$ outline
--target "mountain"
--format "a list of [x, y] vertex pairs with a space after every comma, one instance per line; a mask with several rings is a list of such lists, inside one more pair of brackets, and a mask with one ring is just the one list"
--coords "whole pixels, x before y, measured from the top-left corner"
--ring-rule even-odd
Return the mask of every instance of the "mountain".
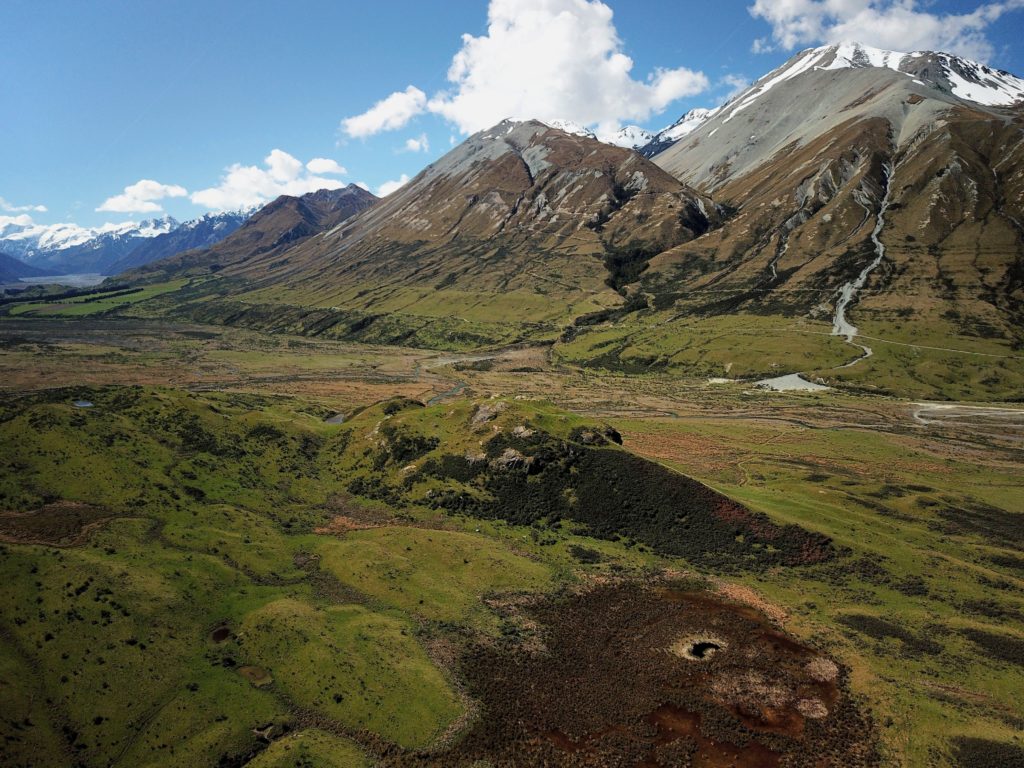
[[1024, 82], [1008, 73], [943, 53], [896, 53], [850, 44], [804, 50], [716, 110], [692, 111], [657, 135], [668, 147], [647, 159], [640, 152], [603, 143], [575, 125], [509, 120], [469, 138], [388, 198], [335, 226], [303, 228], [299, 238], [274, 225], [240, 230], [225, 241], [238, 247], [196, 251], [153, 265], [147, 280], [183, 274], [217, 275], [167, 299], [174, 312], [199, 320], [379, 342], [450, 348], [530, 341], [550, 342], [560, 360], [630, 371], [671, 370], [696, 375], [770, 378], [797, 372], [878, 391], [895, 385], [927, 397], [1004, 396], [1024, 387], [1019, 351], [1024, 345]]
[[663, 151], [682, 138], [695, 130], [702, 124], [716, 114], [718, 109], [695, 108], [685, 113], [671, 125], [652, 135], [642, 144], [635, 148], [646, 157], [650, 157]]
[[[352, 327], [383, 338], [452, 344], [455, 338], [500, 339], [545, 328], [552, 334], [575, 316], [622, 306], [627, 289], [654, 255], [699, 236], [720, 223], [721, 215], [711, 199], [698, 194], [634, 152], [559, 130], [538, 121], [507, 121], [475, 135], [431, 165], [395, 193], [346, 222], [288, 250], [256, 255], [222, 267], [227, 303], [204, 300], [194, 307], [208, 321], [229, 316], [234, 322], [305, 328], [313, 321], [321, 331], [345, 335]], [[314, 319], [284, 321], [284, 308], [313, 308]]]
[[[598, 138], [593, 131], [578, 123], [570, 120], [560, 119], [543, 121], [545, 125], [568, 134], [595, 139]], [[522, 122], [522, 120], [510, 119], [509, 122]]]
[[160, 219], [104, 225], [97, 228], [90, 228], [68, 223], [45, 225], [31, 223], [21, 224], [12, 223], [0, 228], [0, 249], [26, 263], [49, 271], [53, 274], [70, 273], [94, 273], [107, 274], [112, 265], [147, 240], [172, 231], [178, 226], [178, 222], [169, 216]]
[[11, 282], [15, 282], [19, 279], [25, 277], [42, 277], [53, 273], [27, 264], [13, 257], [0, 252], [0, 284]]
[[[652, 159], [655, 164], [724, 207], [728, 221], [694, 241], [670, 248], [652, 258], [637, 287], [677, 322], [698, 322], [712, 329], [711, 319], [753, 315], [777, 324], [787, 318], [819, 320], [850, 347], [812, 334], [795, 335], [778, 354], [752, 356], [734, 371], [763, 372], [769, 363], [784, 372], [883, 353], [868, 364], [842, 372], [833, 368], [825, 378], [856, 378], [871, 388], [870, 372], [911, 377], [953, 393], [955, 377], [921, 355], [924, 349], [971, 350], [984, 339], [993, 370], [976, 379], [1024, 386], [1024, 374], [1008, 363], [1024, 343], [1024, 259], [1024, 82], [1008, 73], [942, 53], [894, 53], [853, 44], [807, 49], [751, 86]], [[618, 365], [628, 358], [653, 367], [680, 364], [656, 352], [668, 327], [655, 331], [634, 317], [635, 329], [620, 328], [622, 337], [603, 359]], [[700, 360], [709, 375], [718, 376], [740, 357], [735, 345]], [[887, 346], [857, 339], [858, 335], [879, 337]]]
[[611, 135], [603, 138], [604, 142], [618, 146], [638, 150], [648, 145], [654, 138], [654, 134], [638, 126], [630, 125], [622, 128], [618, 131]]
[[209, 248], [198, 248], [178, 253], [168, 258], [140, 265], [126, 275], [127, 278], [152, 280], [169, 275], [191, 275], [218, 272], [227, 268], [243, 269], [247, 261], [261, 257], [272, 258], [318, 233], [331, 228], [378, 201], [376, 196], [353, 183], [346, 187], [334, 190], [323, 189], [297, 197], [281, 196], [259, 209], [226, 237]]
[[260, 206], [242, 210], [207, 214], [199, 218], [188, 221], [169, 231], [143, 241], [126, 255], [111, 264], [105, 273], [115, 275], [127, 270], [192, 249], [208, 247], [224, 239], [238, 229]]

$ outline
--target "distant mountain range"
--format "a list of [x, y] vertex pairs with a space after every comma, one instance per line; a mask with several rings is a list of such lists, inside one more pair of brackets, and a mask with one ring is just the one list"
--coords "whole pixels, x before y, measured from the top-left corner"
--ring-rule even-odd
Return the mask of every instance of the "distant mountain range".
[[113, 275], [192, 249], [212, 246], [236, 231], [252, 214], [259, 210], [260, 206], [255, 206], [244, 210], [218, 213], [210, 213], [196, 219], [188, 221], [166, 232], [144, 240], [124, 256], [113, 262], [106, 271]]
[[127, 222], [120, 224], [110, 224], [95, 228], [82, 227], [74, 224], [61, 224], [49, 225], [33, 224], [21, 225], [13, 223], [0, 227], [0, 250], [32, 266], [51, 271], [55, 274], [86, 273], [108, 274], [112, 265], [147, 240], [168, 233], [180, 226], [171, 216], [139, 222]]
[[192, 248], [210, 246], [235, 231], [259, 206], [243, 210], [208, 214], [182, 224], [170, 217], [91, 228], [70, 224], [9, 224], [0, 228], [0, 249], [24, 263], [54, 275], [81, 273], [113, 274]]
[[211, 247], [183, 250], [169, 258], [137, 265], [135, 270], [127, 273], [124, 278], [152, 280], [165, 275], [197, 275], [242, 269], [251, 261], [274, 259], [277, 255], [330, 228], [377, 202], [377, 196], [354, 184], [335, 190], [321, 190], [300, 196], [281, 196], [261, 208], [243, 223]]

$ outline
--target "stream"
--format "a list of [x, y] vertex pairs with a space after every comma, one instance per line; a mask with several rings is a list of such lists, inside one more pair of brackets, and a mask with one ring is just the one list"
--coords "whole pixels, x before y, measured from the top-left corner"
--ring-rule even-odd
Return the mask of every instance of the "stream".
[[840, 288], [833, 321], [832, 335], [845, 337], [846, 342], [861, 349], [863, 354], [840, 368], [849, 367], [872, 355], [873, 351], [869, 346], [857, 343], [854, 339], [858, 334], [858, 328], [847, 320], [846, 310], [857, 294], [862, 289], [871, 273], [880, 265], [886, 255], [885, 247], [880, 238], [880, 234], [885, 224], [885, 215], [890, 203], [891, 180], [895, 169], [887, 163], [884, 167], [885, 179], [885, 187], [875, 225], [870, 236], [875, 247], [876, 255], [872, 262], [865, 266], [856, 279], [845, 284]]
[[[846, 342], [860, 349], [862, 354], [849, 362], [837, 367], [836, 370], [853, 366], [872, 355], [873, 351], [870, 347], [855, 341], [859, 331], [846, 317], [847, 309], [865, 285], [869, 276], [884, 260], [886, 252], [880, 236], [885, 224], [885, 216], [890, 203], [891, 182], [895, 168], [890, 162], [884, 165], [884, 190], [875, 224], [870, 236], [875, 248], [875, 258], [863, 268], [855, 279], [844, 284], [840, 287], [836, 304], [831, 335], [844, 337]], [[756, 386], [778, 391], [802, 390], [813, 391], [828, 389], [826, 386], [808, 381], [798, 373], [757, 381]], [[774, 275], [776, 258], [770, 265]]]

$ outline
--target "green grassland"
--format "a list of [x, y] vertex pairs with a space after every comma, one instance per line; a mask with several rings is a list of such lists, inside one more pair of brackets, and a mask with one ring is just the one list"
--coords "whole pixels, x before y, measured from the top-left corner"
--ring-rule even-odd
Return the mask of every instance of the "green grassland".
[[[360, 530], [341, 538], [313, 533], [338, 511], [331, 499], [353, 480], [342, 468], [349, 459], [350, 429], [323, 423], [321, 410], [288, 399], [235, 395], [198, 395], [140, 388], [70, 389], [4, 399], [0, 415], [0, 508], [24, 513], [39, 509], [32, 540], [46, 540], [46, 505], [57, 499], [100, 507], [108, 519], [78, 546], [18, 543], [17, 527], [0, 550], [0, 576], [7, 586], [0, 597], [0, 687], [26, 709], [3, 717], [2, 751], [7, 765], [115, 764], [122, 765], [211, 764], [259, 752], [264, 744], [253, 732], [298, 727], [309, 718], [330, 725], [334, 734], [409, 747], [428, 747], [463, 711], [464, 705], [445, 671], [429, 658], [422, 641], [433, 634], [468, 627], [498, 633], [501, 624], [482, 599], [512, 591], [537, 591], [574, 578], [567, 534], [560, 546], [537, 547], [530, 529], [439, 517], [428, 510], [389, 510], [416, 525]], [[650, 558], [607, 543], [610, 562], [641, 568]], [[327, 736], [296, 739], [293, 748], [315, 760], [328, 748]], [[265, 761], [291, 759], [277, 742]], [[95, 405], [76, 409], [72, 400], [85, 396]], [[440, 406], [429, 414], [439, 425], [446, 415]], [[345, 759], [358, 766], [358, 752], [350, 748]], [[381, 406], [363, 418], [381, 418]]]
[[[469, 396], [453, 395], [427, 407], [397, 397], [372, 404], [364, 391], [321, 394], [318, 381], [380, 379], [385, 389], [427, 370], [419, 353], [233, 331], [206, 336], [161, 336], [161, 343], [108, 342], [4, 350], [11, 373], [52, 358], [55, 378], [106, 360], [119, 381], [122, 369], [162, 376], [180, 359], [221, 377], [234, 370], [234, 388], [253, 387], [276, 370], [313, 397], [117, 386], [7, 392], [0, 400], [0, 513], [44, 510], [25, 528], [0, 515], [0, 579], [0, 696], [21, 706], [0, 713], [0, 753], [10, 765], [211, 765], [221, 761], [259, 765], [367, 765], [390, 744], [417, 749], [439, 743], [468, 711], [455, 674], [436, 647], [472, 636], [511, 637], [526, 631], [495, 606], [522, 593], [553, 592], [592, 577], [641, 576], [666, 569], [697, 572], [751, 587], [789, 615], [785, 628], [849, 664], [854, 690], [871, 704], [888, 765], [954, 766], [955, 740], [964, 736], [1014, 744], [1022, 724], [1024, 616], [1020, 452], [1012, 438], [914, 425], [907, 404], [875, 395], [747, 393], [743, 387], [706, 388], [664, 371], [626, 376], [579, 365], [573, 346], [614, 329], [599, 328], [555, 347], [560, 373], [463, 372]], [[631, 451], [697, 478], [774, 522], [831, 537], [836, 556], [811, 565], [735, 563], [721, 570], [702, 556], [668, 556], [636, 526], [611, 535], [566, 516], [517, 520], [517, 510], [487, 503], [495, 487], [463, 471], [495, 448], [490, 442], [521, 427], [557, 441], [589, 440], [608, 424], [622, 432], [626, 445], [593, 447], [614, 456]], [[738, 376], [758, 363], [727, 355], [730, 333], [747, 333], [773, 362], [811, 368], [783, 339], [807, 336], [825, 343], [811, 358], [829, 366], [850, 348], [812, 328], [794, 329], [779, 319], [777, 337], [740, 323], [722, 330], [717, 366], [695, 357], [700, 374]], [[46, 509], [61, 500], [84, 504], [101, 523], [77, 540], [47, 543]], [[340, 409], [348, 414], [343, 425], [324, 422]], [[540, 392], [560, 404], [512, 395]], [[677, 320], [681, 340], [696, 327]]]
[[[855, 667], [855, 680], [874, 702], [893, 764], [942, 765], [949, 759], [939, 746], [946, 737], [964, 734], [1015, 740], [1024, 714], [1018, 693], [1024, 688], [1024, 669], [1019, 654], [1024, 645], [1024, 599], [1020, 552], [1024, 519], [1020, 510], [1021, 486], [1019, 465], [1008, 455], [989, 463], [951, 455], [932, 443], [866, 429], [811, 429], [799, 424], [767, 421], [756, 423], [709, 419], [702, 422], [647, 420], [621, 424], [627, 436], [650, 444], [727, 445], [741, 460], [700, 469], [681, 452], [669, 464], [694, 474], [734, 498], [777, 519], [825, 533], [850, 554], [839, 561], [806, 569], [798, 579], [772, 572], [737, 577], [792, 612], [791, 628], [832, 648]], [[977, 645], [970, 632], [987, 644], [1017, 648], [1001, 656]]]
[[23, 316], [36, 317], [56, 317], [71, 318], [102, 314], [116, 310], [124, 310], [157, 297], [179, 290], [189, 282], [185, 279], [178, 279], [131, 290], [120, 289], [112, 290], [99, 290], [79, 296], [47, 302], [44, 298], [38, 301], [13, 303], [7, 309], [7, 314], [13, 317]]
[[844, 366], [861, 356], [861, 350], [830, 334], [831, 322], [772, 315], [741, 314], [704, 317], [675, 317], [665, 314], [627, 316], [618, 322], [586, 327], [555, 346], [558, 357], [569, 364], [629, 373], [664, 372], [686, 378], [722, 377], [756, 379], [797, 372], [849, 390], [911, 398], [946, 400], [1018, 400], [1024, 388], [1024, 356], [1010, 341], [962, 335], [953, 325], [940, 322], [914, 323], [868, 321], [862, 324], [859, 342], [871, 347], [874, 355], [849, 367]]
[[634, 374], [660, 372], [690, 380], [713, 378], [756, 379], [798, 372], [848, 390], [912, 398], [944, 400], [1019, 400], [1024, 382], [1024, 356], [1012, 339], [992, 337], [980, 329], [943, 317], [923, 321], [866, 310], [854, 319], [874, 355], [847, 368], [862, 352], [831, 333], [829, 318], [755, 313], [689, 314], [650, 308], [625, 312], [616, 293], [596, 290], [567, 300], [564, 288], [553, 284], [549, 296], [541, 286], [534, 292], [473, 293], [446, 287], [405, 288], [360, 286], [322, 295], [291, 294], [279, 288], [252, 288], [231, 278], [207, 278], [156, 283], [128, 292], [102, 289], [66, 299], [8, 303], [0, 311], [12, 318], [79, 318], [96, 316], [196, 322], [329, 340], [466, 352], [524, 343], [554, 344], [556, 359], [569, 366]]
[[369, 762], [359, 748], [351, 742], [321, 731], [307, 730], [278, 739], [249, 763], [250, 768], [293, 768], [307, 766], [316, 766], [324, 768], [368, 768]]

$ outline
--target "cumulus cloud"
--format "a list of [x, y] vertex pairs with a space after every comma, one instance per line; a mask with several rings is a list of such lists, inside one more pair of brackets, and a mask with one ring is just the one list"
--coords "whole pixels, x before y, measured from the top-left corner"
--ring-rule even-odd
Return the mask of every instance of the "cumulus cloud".
[[612, 10], [600, 0], [490, 0], [486, 35], [463, 34], [461, 48], [454, 56], [447, 75], [452, 87], [424, 101], [420, 90], [412, 86], [379, 102], [366, 113], [342, 121], [342, 129], [351, 136], [363, 136], [404, 126], [414, 115], [429, 112], [443, 116], [465, 134], [486, 128], [509, 116], [531, 117], [543, 120], [563, 119], [594, 127], [602, 134], [616, 131], [623, 120], [643, 121], [679, 98], [698, 94], [710, 86], [705, 74], [685, 68], [659, 68], [639, 79], [632, 75], [633, 60], [626, 55], [614, 24]]
[[0, 210], [9, 213], [38, 212], [47, 212], [48, 208], [44, 205], [15, 205], [11, 203], [4, 198], [0, 196]]
[[94, 210], [102, 212], [131, 213], [155, 213], [163, 211], [162, 207], [158, 201], [168, 198], [183, 197], [189, 193], [183, 186], [163, 184], [149, 179], [143, 179], [133, 184], [125, 187], [122, 193], [111, 197], [106, 200]]
[[263, 162], [264, 166], [233, 164], [227, 168], [218, 185], [194, 192], [190, 198], [193, 203], [217, 211], [238, 209], [265, 203], [281, 195], [297, 196], [322, 189], [335, 189], [344, 185], [342, 181], [317, 174], [346, 172], [336, 162], [322, 158], [315, 158], [304, 165], [300, 160], [280, 149], [273, 149]]
[[729, 89], [725, 99], [730, 99], [738, 95], [749, 87], [751, 83], [749, 79], [741, 75], [733, 74], [727, 74], [721, 78], [719, 85], [722, 87], [728, 87]]
[[993, 48], [985, 33], [987, 28], [1008, 12], [1024, 8], [1024, 0], [1007, 0], [979, 5], [972, 11], [964, 13], [939, 13], [914, 0], [758, 0], [747, 9], [754, 16], [771, 24], [771, 36], [754, 41], [753, 52], [765, 52], [779, 48], [787, 50], [806, 45], [853, 41], [880, 48], [905, 51], [920, 50], [942, 50], [985, 62], [993, 55]]
[[421, 136], [407, 139], [404, 145], [405, 150], [411, 152], [429, 152], [429, 141], [425, 133], [420, 135]]
[[311, 173], [318, 174], [345, 175], [349, 172], [342, 166], [332, 159], [324, 158], [314, 158], [306, 163], [306, 167]]
[[341, 120], [341, 128], [349, 136], [355, 138], [364, 138], [383, 131], [399, 129], [403, 127], [415, 116], [422, 113], [427, 103], [426, 93], [411, 84], [403, 91], [393, 93], [380, 101], [364, 113]]
[[409, 182], [409, 176], [403, 173], [398, 180], [387, 181], [380, 185], [376, 193], [380, 197], [385, 197], [391, 194]]
[[0, 215], [0, 231], [9, 225], [13, 225], [19, 227], [25, 227], [33, 225], [34, 222], [32, 217], [28, 214], [23, 213], [15, 216], [8, 216]]

